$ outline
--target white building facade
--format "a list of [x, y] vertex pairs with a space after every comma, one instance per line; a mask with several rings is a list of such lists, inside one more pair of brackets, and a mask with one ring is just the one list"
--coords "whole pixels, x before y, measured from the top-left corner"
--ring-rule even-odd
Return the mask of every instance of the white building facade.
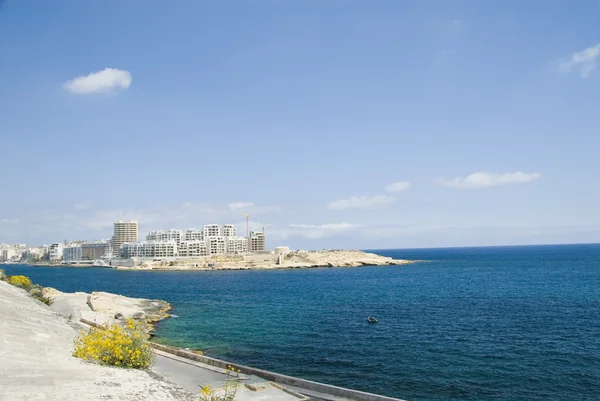
[[182, 240], [182, 231], [174, 229], [167, 230], [158, 230], [149, 232], [146, 238], [147, 241], [173, 241], [179, 244]]
[[48, 251], [48, 260], [51, 261], [59, 261], [62, 259], [63, 255], [63, 251], [64, 247], [62, 243], [54, 243], [49, 246]]
[[140, 242], [135, 242], [122, 244], [120, 248], [120, 257], [125, 258], [157, 258], [174, 257], [178, 256], [177, 245], [176, 241], [142, 241]]
[[182, 241], [178, 248], [178, 257], [197, 257], [208, 256], [208, 246], [206, 241], [202, 240], [194, 240], [190, 241]]
[[194, 229], [187, 229], [185, 233], [185, 241], [196, 241], [203, 240], [204, 238], [204, 230]]
[[77, 246], [72, 246], [64, 248], [63, 251], [63, 260], [66, 261], [81, 261], [83, 258], [82, 250], [82, 246], [80, 245], [75, 245]]
[[203, 238], [206, 239], [209, 237], [215, 237], [220, 236], [221, 232], [221, 227], [217, 224], [210, 224], [208, 225], [204, 225], [203, 232]]
[[244, 254], [248, 253], [248, 242], [247, 238], [235, 236], [231, 237], [226, 237], [226, 254]]

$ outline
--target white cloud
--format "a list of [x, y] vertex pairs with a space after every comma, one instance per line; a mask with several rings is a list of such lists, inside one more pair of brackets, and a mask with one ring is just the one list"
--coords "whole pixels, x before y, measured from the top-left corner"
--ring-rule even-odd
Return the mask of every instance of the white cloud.
[[439, 183], [444, 186], [456, 188], [480, 188], [498, 186], [520, 183], [526, 183], [536, 180], [541, 177], [541, 173], [525, 173], [518, 171], [519, 172], [501, 174], [497, 173], [481, 172], [476, 172], [471, 174], [466, 177], [456, 177], [450, 180], [440, 179]]
[[342, 210], [351, 208], [364, 209], [373, 209], [387, 205], [392, 204], [395, 200], [395, 198], [390, 196], [384, 195], [378, 195], [374, 196], [368, 196], [352, 197], [348, 199], [339, 200], [328, 203], [328, 208], [334, 210]]
[[401, 181], [399, 182], [395, 182], [390, 184], [385, 187], [386, 192], [400, 192], [406, 190], [411, 186], [410, 182], [405, 181]]
[[596, 67], [596, 60], [600, 55], [600, 43], [595, 46], [589, 47], [579, 52], [573, 53], [567, 61], [564, 61], [559, 64], [559, 69], [568, 73], [575, 67], [579, 67], [580, 75], [582, 79], [589, 77]]
[[68, 81], [64, 84], [65, 89], [74, 94], [101, 93], [111, 92], [117, 89], [126, 89], [130, 86], [132, 79], [130, 72], [123, 70], [110, 68], [106, 68], [103, 70], [92, 73], [86, 76], [80, 76], [72, 80]]

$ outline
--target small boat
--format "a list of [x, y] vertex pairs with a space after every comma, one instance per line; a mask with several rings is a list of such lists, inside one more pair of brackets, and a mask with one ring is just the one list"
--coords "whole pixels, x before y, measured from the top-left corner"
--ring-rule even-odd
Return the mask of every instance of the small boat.
[[367, 319], [368, 323], [378, 323], [378, 321], [375, 317], [369, 316]]

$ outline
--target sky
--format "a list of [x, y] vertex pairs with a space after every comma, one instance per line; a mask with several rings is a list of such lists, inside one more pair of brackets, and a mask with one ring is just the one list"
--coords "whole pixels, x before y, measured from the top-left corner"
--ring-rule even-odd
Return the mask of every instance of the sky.
[[284, 245], [300, 249], [343, 248], [365, 249], [600, 242], [600, 134], [600, 1], [554, 0], [506, 1], [456, 0], [324, 0], [82, 1], [4, 0], [0, 10], [0, 243], [41, 244], [66, 240], [109, 238], [114, 220], [138, 219], [142, 235], [153, 229], [200, 227], [210, 223], [236, 224], [240, 233], [246, 232], [243, 212], [250, 214], [250, 229], [266, 230], [269, 247]]

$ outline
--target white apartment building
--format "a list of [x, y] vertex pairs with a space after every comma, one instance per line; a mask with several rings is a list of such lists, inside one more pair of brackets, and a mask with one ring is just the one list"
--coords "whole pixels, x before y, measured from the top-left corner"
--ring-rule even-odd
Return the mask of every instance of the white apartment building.
[[207, 246], [209, 255], [215, 255], [226, 254], [226, 237], [220, 236], [211, 236], [205, 239]]
[[237, 234], [235, 225], [232, 225], [228, 224], [226, 225], [222, 225], [220, 228], [220, 236], [229, 237], [235, 237]]
[[134, 242], [122, 244], [120, 248], [120, 257], [125, 258], [131, 258], [135, 257], [142, 258], [157, 258], [174, 257], [178, 255], [177, 248], [177, 243], [174, 241], [142, 241], [140, 242]]
[[203, 240], [204, 238], [204, 232], [203, 230], [195, 229], [187, 229], [185, 233], [185, 241], [196, 241]]
[[221, 230], [218, 224], [211, 224], [207, 225], [204, 225], [203, 232], [203, 236], [205, 240], [209, 237], [215, 237], [220, 236], [221, 232]]
[[22, 253], [21, 257], [23, 261], [35, 261], [42, 260], [46, 251], [43, 247], [38, 247], [40, 248], [29, 248], [22, 252]]
[[168, 230], [160, 230], [152, 231], [147, 234], [146, 241], [175, 241], [178, 245], [182, 239], [182, 230], [170, 229]]
[[66, 261], [81, 261], [83, 258], [82, 250], [82, 246], [80, 245], [75, 245], [77, 246], [72, 246], [64, 248], [63, 251], [63, 260]]
[[193, 240], [189, 241], [182, 241], [178, 247], [178, 257], [193, 257], [208, 256], [208, 246], [206, 241], [202, 240]]
[[249, 252], [253, 252], [264, 251], [265, 249], [265, 236], [264, 232], [253, 232], [255, 231], [251, 232], [250, 233], [248, 248]]
[[13, 260], [18, 254], [15, 248], [8, 248], [0, 250], [0, 262], [5, 262]]
[[234, 236], [230, 237], [226, 237], [226, 254], [244, 254], [248, 253], [248, 239], [243, 237]]
[[62, 259], [63, 255], [63, 249], [64, 247], [62, 243], [54, 243], [49, 246], [48, 251], [48, 260], [51, 261], [58, 261]]

